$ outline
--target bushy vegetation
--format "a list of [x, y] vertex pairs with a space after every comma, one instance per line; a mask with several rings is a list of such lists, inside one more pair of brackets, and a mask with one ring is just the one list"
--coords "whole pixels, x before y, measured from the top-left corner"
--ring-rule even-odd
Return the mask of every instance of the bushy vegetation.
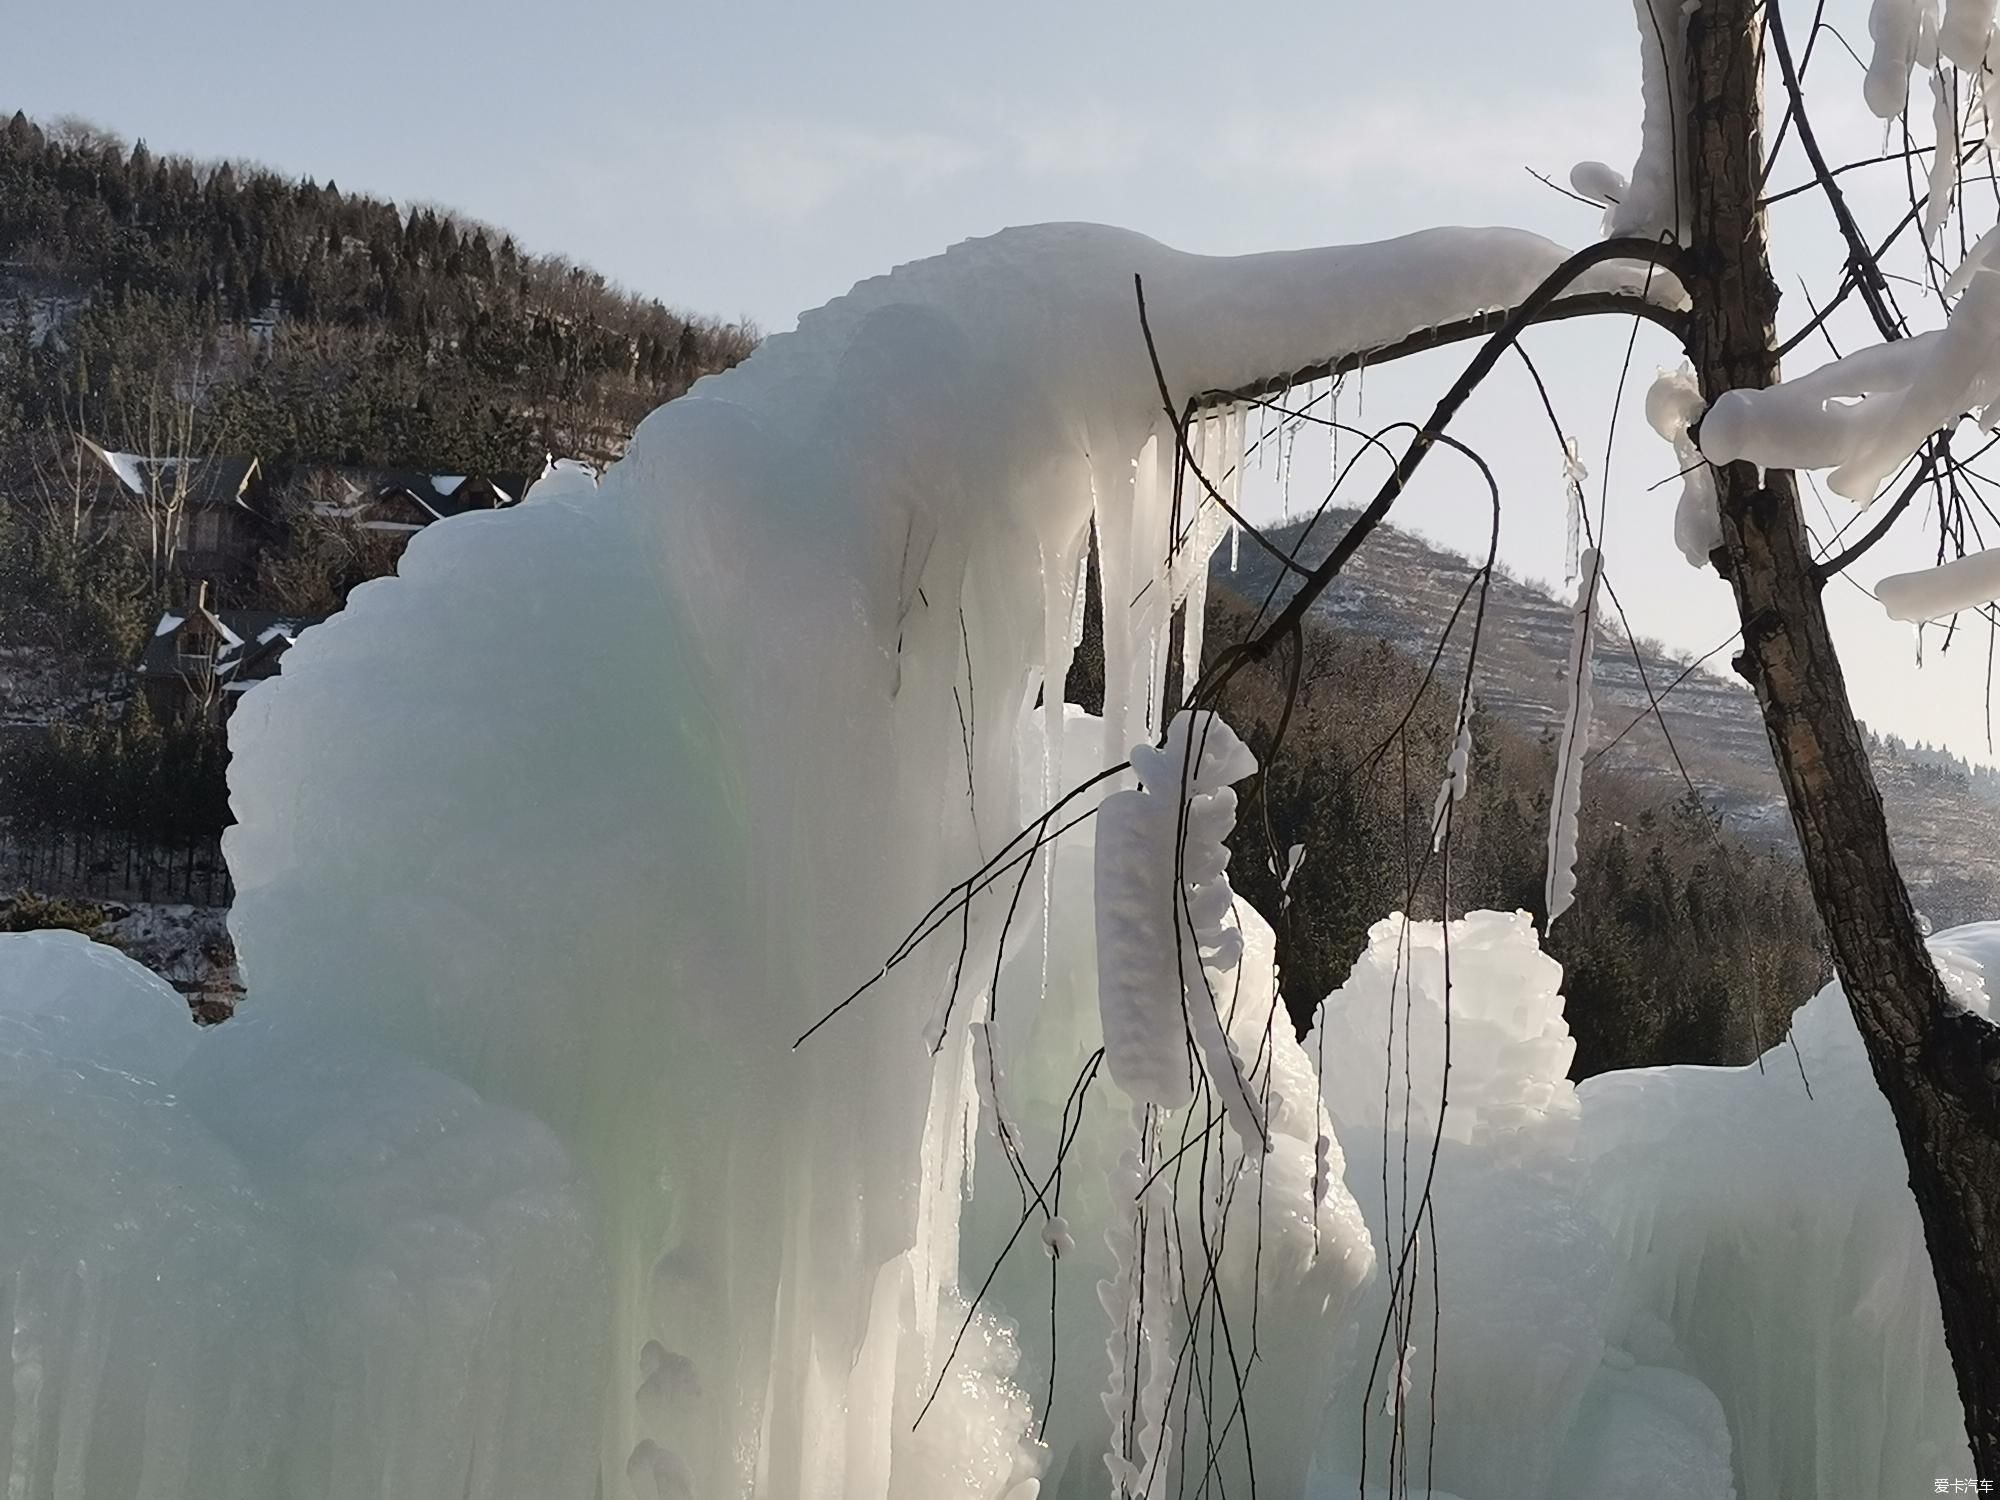
[[18, 490], [0, 498], [0, 646], [24, 650], [75, 681], [130, 665], [158, 614], [147, 568], [123, 534], [104, 535], [65, 525], [65, 517]]
[[141, 695], [117, 705], [92, 705], [73, 719], [51, 725], [45, 734], [17, 738], [0, 764], [0, 787], [12, 826], [28, 834], [51, 832], [117, 832], [165, 844], [214, 836], [228, 823], [225, 740], [209, 718], [188, 718], [162, 722], [151, 713]]
[[57, 929], [93, 934], [108, 920], [109, 914], [103, 906], [95, 902], [68, 896], [49, 896], [21, 890], [11, 897], [0, 898], [0, 932], [29, 932]]

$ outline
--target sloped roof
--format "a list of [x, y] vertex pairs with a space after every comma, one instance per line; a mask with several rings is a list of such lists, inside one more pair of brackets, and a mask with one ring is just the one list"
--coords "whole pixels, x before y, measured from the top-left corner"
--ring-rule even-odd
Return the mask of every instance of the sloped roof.
[[471, 510], [503, 507], [517, 502], [527, 482], [518, 476], [493, 475], [431, 474], [415, 470], [382, 471], [372, 493], [378, 498], [391, 494], [406, 494], [437, 519], [445, 519]]
[[[298, 616], [266, 611], [190, 609], [189, 616], [201, 618], [223, 642], [215, 657], [215, 675], [224, 684], [261, 680], [275, 674], [280, 659], [303, 629], [319, 622], [318, 617]], [[171, 613], [164, 615], [147, 642], [138, 667], [139, 676], [153, 678], [183, 676], [180, 658], [181, 637], [187, 626], [187, 618]]]
[[84, 451], [100, 463], [100, 492], [116, 491], [135, 498], [151, 493], [164, 494], [184, 486], [184, 502], [191, 507], [213, 507], [235, 504], [254, 511], [245, 496], [262, 470], [256, 457], [213, 456], [204, 458], [141, 455], [109, 450], [85, 438]]

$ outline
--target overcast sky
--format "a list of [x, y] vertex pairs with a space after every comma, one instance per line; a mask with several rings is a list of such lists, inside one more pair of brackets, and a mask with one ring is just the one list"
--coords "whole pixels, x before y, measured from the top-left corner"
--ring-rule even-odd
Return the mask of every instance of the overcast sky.
[[[0, 0], [0, 105], [46, 118], [74, 112], [162, 151], [245, 159], [399, 199], [447, 204], [675, 305], [778, 329], [863, 277], [1009, 224], [1071, 218], [1125, 224], [1185, 249], [1222, 253], [1382, 237], [1440, 223], [1514, 223], [1575, 244], [1596, 234], [1596, 214], [1533, 181], [1530, 167], [1561, 179], [1580, 157], [1628, 164], [1638, 138], [1636, 24], [1623, 0], [1276, 3], [1245, 12], [1181, 4], [943, 6], [924, 0], [712, 5], [579, 0], [561, 8], [518, 1], [352, 0], [342, 7], [277, 0], [97, 0], [87, 7]], [[1608, 508], [1606, 565], [1640, 633], [1706, 652], [1734, 625], [1726, 589], [1671, 549], [1672, 452], [1645, 429], [1639, 403], [1658, 366], [1677, 358], [1661, 334], [1642, 329], [1606, 470], [1606, 446], [1631, 325], [1609, 321], [1536, 331], [1532, 345]], [[1829, 594], [1859, 709], [1872, 724], [1986, 759], [1984, 630], [1914, 668], [1914, 638], [1851, 585]], [[1512, 371], [1467, 412], [1460, 432], [1493, 460], [1509, 495], [1502, 556], [1527, 575], [1560, 575], [1564, 532], [1559, 455], [1539, 407]], [[1840, 259], [1818, 206], [1801, 199], [1778, 216], [1787, 327], [1805, 315], [1797, 278], [1824, 294]], [[1402, 520], [1435, 539], [1483, 551], [1486, 500], [1436, 460], [1437, 473], [1398, 507]], [[1860, 112], [1856, 69], [1830, 45], [1814, 68], [1816, 114], [1834, 155], [1877, 152], [1882, 130]], [[1465, 356], [1459, 352], [1376, 373], [1356, 396], [1373, 418], [1420, 414]], [[1902, 175], [1879, 168], [1847, 179], [1892, 220]], [[1326, 455], [1315, 440], [1295, 468], [1291, 508], [1314, 502]], [[1915, 529], [1899, 551], [1867, 558], [1859, 582], [1927, 560]], [[1867, 36], [1859, 0], [1834, 0], [1827, 13], [1858, 43]], [[1263, 507], [1286, 505], [1267, 473]]]

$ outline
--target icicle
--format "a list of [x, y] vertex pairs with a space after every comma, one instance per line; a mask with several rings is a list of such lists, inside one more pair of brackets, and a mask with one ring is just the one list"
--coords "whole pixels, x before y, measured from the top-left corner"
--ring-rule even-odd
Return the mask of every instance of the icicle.
[[[1280, 460], [1281, 514], [1286, 525], [1291, 521], [1290, 498], [1293, 458], [1298, 429], [1302, 424], [1297, 418], [1283, 423], [1280, 434]], [[1286, 393], [1288, 406], [1290, 393], [1289, 386]]]
[[[1224, 418], [1224, 438], [1223, 451], [1226, 464], [1224, 481], [1220, 488], [1234, 510], [1241, 514], [1241, 476], [1243, 439], [1246, 422], [1245, 409], [1239, 405], [1231, 408]], [[1241, 528], [1232, 520], [1230, 524], [1230, 570], [1233, 575], [1238, 571], [1240, 559]]]
[[1583, 484], [1588, 472], [1581, 460], [1577, 440], [1573, 437], [1565, 437], [1564, 481], [1567, 500], [1567, 525], [1565, 567], [1565, 585], [1573, 585], [1578, 575], [1584, 501]]
[[1928, 179], [1928, 196], [1922, 223], [1922, 238], [1926, 249], [1934, 244], [1949, 215], [1958, 181], [1957, 118], [1942, 69], [1931, 73], [1930, 84], [1934, 96], [1933, 119], [1935, 146]]
[[1098, 1283], [1099, 1301], [1112, 1327], [1106, 1343], [1110, 1379], [1100, 1401], [1112, 1424], [1112, 1442], [1104, 1458], [1116, 1495], [1126, 1500], [1157, 1496], [1165, 1490], [1173, 1439], [1167, 1404], [1177, 1360], [1171, 1326], [1170, 1293], [1177, 1280], [1170, 1263], [1172, 1209], [1168, 1179], [1154, 1177], [1148, 1167], [1157, 1145], [1157, 1128], [1142, 1107], [1134, 1107], [1132, 1140], [1109, 1175], [1112, 1203], [1128, 1205], [1104, 1235], [1116, 1268], [1114, 1278]]
[[1086, 616], [1091, 527], [1087, 522], [1078, 555], [1070, 619], [1070, 643], [1072, 652], [1082, 645]]
[[990, 1121], [996, 1138], [1004, 1139], [1010, 1149], [1018, 1153], [1020, 1142], [1013, 1125], [1005, 1119], [1001, 1104], [1006, 1078], [995, 1036], [987, 1021], [972, 1021], [967, 1028], [971, 1047], [973, 1080], [980, 1113]]
[[1911, 68], [1919, 62], [1925, 46], [1926, 34], [1935, 35], [1935, 0], [1874, 0], [1869, 16], [1869, 30], [1874, 46], [1864, 86], [1864, 97], [1870, 111], [1883, 120], [1892, 120], [1901, 112], [1906, 101]]
[[1329, 447], [1329, 486], [1339, 479], [1340, 471], [1340, 413], [1339, 402], [1344, 383], [1344, 376], [1334, 377], [1330, 384], [1329, 401], [1329, 412], [1330, 422], [1328, 427]]
[[1558, 744], [1558, 758], [1549, 827], [1546, 907], [1551, 925], [1574, 901], [1579, 806], [1584, 757], [1588, 749], [1593, 705], [1593, 669], [1594, 607], [1602, 570], [1599, 550], [1589, 547], [1582, 557], [1583, 576], [1573, 613], [1573, 630], [1568, 662], [1570, 685], [1567, 709]]
[[1677, 372], [1662, 371], [1645, 398], [1647, 419], [1656, 432], [1672, 444], [1684, 487], [1674, 516], [1674, 537], [1677, 545], [1691, 566], [1706, 566], [1713, 551], [1723, 544], [1712, 471], [1688, 433], [1692, 422], [1704, 411], [1702, 397], [1691, 365], [1684, 362]]
[[1297, 843], [1289, 846], [1286, 868], [1281, 878], [1281, 889], [1288, 889], [1302, 862], [1306, 852], [1306, 844]]

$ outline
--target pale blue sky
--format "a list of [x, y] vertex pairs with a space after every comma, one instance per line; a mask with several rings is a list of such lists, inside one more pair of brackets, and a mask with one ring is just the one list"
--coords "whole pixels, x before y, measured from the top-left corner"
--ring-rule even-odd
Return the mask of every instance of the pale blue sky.
[[[779, 329], [861, 277], [1009, 224], [1061, 218], [1123, 223], [1187, 249], [1223, 252], [1380, 237], [1438, 223], [1512, 223], [1576, 244], [1596, 233], [1595, 214], [1533, 182], [1528, 167], [1560, 178], [1582, 156], [1628, 164], [1638, 136], [1636, 24], [1625, 0], [1275, 4], [1244, 12], [1181, 4], [949, 6], [912, 0], [694, 6], [587, 0], [564, 7], [384, 0], [306, 6], [271, 0], [100, 0], [87, 7], [0, 0], [0, 106], [45, 117], [74, 112], [163, 151], [246, 158], [403, 200], [444, 202], [676, 305]], [[1643, 427], [1638, 401], [1670, 347], [1650, 328], [1642, 332], [1613, 455], [1608, 565], [1639, 631], [1705, 651], [1734, 624], [1725, 589], [1672, 552], [1670, 532], [1672, 453]], [[1871, 722], [1984, 758], [1984, 636], [1914, 675], [1909, 629], [1887, 625], [1857, 589], [1831, 595], [1859, 706]], [[1563, 540], [1558, 458], [1539, 409], [1516, 381], [1477, 400], [1461, 430], [1493, 459], [1510, 495], [1503, 555], [1531, 576], [1559, 574]], [[1533, 344], [1599, 485], [1627, 323], [1538, 331]], [[1442, 471], [1399, 508], [1407, 524], [1465, 548], [1483, 543], [1485, 500]], [[1815, 97], [1835, 154], [1872, 155], [1881, 130], [1861, 114], [1852, 65], [1829, 53]], [[1804, 201], [1779, 218], [1784, 282], [1823, 285], [1836, 261], [1820, 210]], [[1416, 415], [1464, 357], [1448, 354], [1369, 378], [1369, 415]], [[1923, 559], [1916, 534], [1902, 552], [1861, 568], [1862, 582]], [[1858, 0], [1835, 0], [1828, 13], [1865, 39]], [[1901, 177], [1856, 190], [1886, 211]], [[1302, 465], [1294, 496], [1302, 502], [1317, 471]]]

